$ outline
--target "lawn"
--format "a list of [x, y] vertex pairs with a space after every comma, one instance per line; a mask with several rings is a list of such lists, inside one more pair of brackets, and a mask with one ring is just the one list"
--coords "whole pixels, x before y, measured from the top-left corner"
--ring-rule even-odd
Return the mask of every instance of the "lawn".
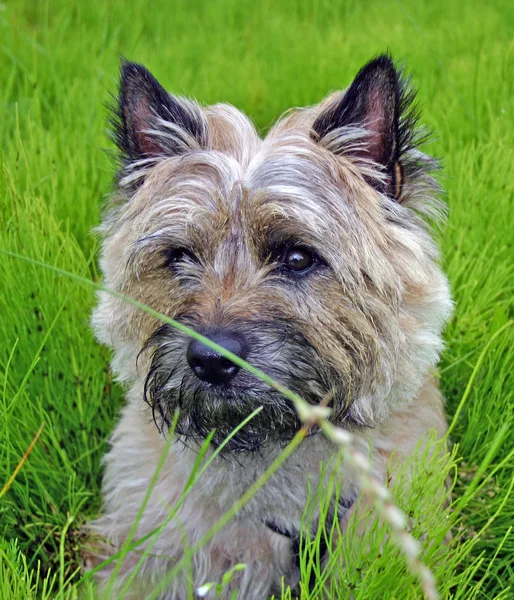
[[[106, 105], [116, 84], [120, 55], [147, 65], [168, 89], [208, 103], [227, 101], [246, 111], [263, 131], [288, 107], [316, 103], [330, 91], [347, 86], [361, 65], [385, 49], [406, 63], [418, 88], [424, 123], [435, 133], [426, 150], [441, 158], [443, 169], [439, 175], [449, 207], [449, 221], [438, 234], [457, 309], [446, 331], [441, 373], [454, 445], [450, 464], [419, 456], [412, 497], [404, 498], [397, 490], [397, 500], [415, 521], [415, 536], [427, 531], [423, 556], [434, 571], [442, 598], [514, 598], [514, 136], [514, 17], [509, 0], [477, 1], [292, 1], [182, 0], [79, 2], [75, 0], [1, 0], [0, 15], [0, 249], [20, 254], [97, 281], [97, 241], [92, 233], [111, 188], [113, 166], [106, 131]], [[81, 526], [100, 511], [101, 460], [122, 403], [122, 392], [110, 377], [108, 352], [94, 341], [88, 322], [94, 302], [94, 289], [53, 271], [0, 253], [0, 598], [77, 598], [80, 588], [79, 555], [84, 543]], [[358, 553], [333, 596], [360, 598], [421, 598], [421, 589], [392, 544], [383, 542], [386, 527], [379, 526], [372, 547]], [[439, 543], [447, 525], [430, 493], [448, 470], [453, 482], [452, 543], [442, 549]], [[43, 424], [41, 435], [31, 450], [31, 444]], [[86, 582], [84, 598], [93, 593]], [[308, 548], [302, 560], [309, 567]], [[322, 598], [315, 589], [309, 597]]]

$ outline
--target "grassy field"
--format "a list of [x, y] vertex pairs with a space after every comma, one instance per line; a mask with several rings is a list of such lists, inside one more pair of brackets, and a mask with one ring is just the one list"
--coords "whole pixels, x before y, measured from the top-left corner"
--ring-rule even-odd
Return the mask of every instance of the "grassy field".
[[[447, 527], [429, 493], [448, 467], [419, 457], [413, 497], [397, 499], [420, 522], [416, 535], [429, 528], [424, 557], [434, 570], [442, 598], [514, 598], [514, 325], [514, 54], [512, 6], [508, 0], [458, 2], [454, 0], [381, 2], [277, 1], [197, 0], [140, 2], [79, 2], [75, 0], [1, 0], [0, 13], [0, 247], [96, 280], [96, 242], [92, 232], [110, 188], [112, 165], [104, 148], [112, 148], [105, 135], [105, 106], [116, 81], [120, 54], [147, 65], [169, 90], [195, 97], [203, 103], [227, 101], [245, 110], [263, 130], [287, 107], [317, 102], [331, 90], [345, 87], [362, 64], [386, 48], [407, 64], [418, 87], [424, 122], [437, 134], [427, 150], [443, 159], [442, 181], [450, 208], [449, 223], [440, 234], [446, 267], [457, 308], [445, 335], [447, 344], [441, 367], [455, 447], [451, 472], [454, 482], [454, 542], [442, 550], [437, 543]], [[0, 597], [4, 600], [27, 598], [76, 598], [79, 590], [78, 557], [84, 541], [79, 528], [100, 510], [100, 463], [122, 402], [121, 390], [110, 380], [108, 353], [94, 342], [87, 322], [95, 299], [92, 289], [49, 270], [0, 254]], [[335, 596], [359, 598], [420, 598], [423, 593], [390, 543], [379, 549], [384, 532], [378, 527], [375, 547], [359, 553]], [[15, 469], [44, 423], [41, 435], [19, 472]]]

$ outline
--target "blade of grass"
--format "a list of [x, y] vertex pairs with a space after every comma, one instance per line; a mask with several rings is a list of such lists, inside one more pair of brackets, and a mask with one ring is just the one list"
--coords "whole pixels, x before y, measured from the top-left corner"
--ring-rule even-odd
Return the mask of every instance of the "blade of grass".
[[9, 489], [23, 466], [28, 458], [39, 438], [46, 423], [42, 423], [28, 447], [12, 474], [6, 483], [0, 491], [0, 499], [6, 494]]

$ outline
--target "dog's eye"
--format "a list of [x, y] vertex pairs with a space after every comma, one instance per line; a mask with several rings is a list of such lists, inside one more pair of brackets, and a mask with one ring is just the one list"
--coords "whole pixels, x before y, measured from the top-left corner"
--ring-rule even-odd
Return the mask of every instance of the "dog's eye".
[[290, 246], [284, 253], [282, 261], [283, 267], [289, 271], [300, 274], [300, 273], [304, 273], [311, 269], [316, 261], [316, 255], [310, 250], [302, 246]]
[[198, 262], [196, 256], [189, 249], [185, 248], [174, 248], [167, 250], [165, 254], [166, 258], [166, 265], [173, 268], [178, 264], [188, 261]]

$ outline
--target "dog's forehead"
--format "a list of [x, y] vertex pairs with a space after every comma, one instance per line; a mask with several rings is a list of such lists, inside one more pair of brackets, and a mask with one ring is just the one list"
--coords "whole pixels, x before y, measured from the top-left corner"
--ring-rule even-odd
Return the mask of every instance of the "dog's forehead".
[[[217, 161], [225, 186], [221, 192], [233, 213], [239, 210], [239, 187], [244, 190], [243, 196], [248, 208], [254, 204], [259, 209], [266, 195], [268, 201], [280, 203], [283, 198], [286, 211], [288, 204], [295, 204], [297, 210], [318, 212], [345, 209], [341, 205], [349, 191], [345, 179], [356, 179], [356, 170], [351, 163], [331, 153], [314, 141], [312, 134], [312, 124], [320, 110], [319, 106], [292, 110], [277, 121], [264, 139], [260, 138], [254, 126], [245, 114], [231, 106], [221, 104], [209, 107], [207, 114], [211, 136], [212, 158]], [[227, 169], [226, 157], [232, 163]]]
[[164, 174], [162, 189], [149, 189], [146, 210], [141, 212], [141, 218], [160, 228], [167, 223], [183, 230], [185, 235], [192, 230], [216, 231], [215, 239], [219, 239], [222, 233], [242, 235], [260, 227], [269, 231], [282, 226], [288, 221], [291, 227], [305, 226], [315, 232], [350, 224], [355, 218], [355, 198], [351, 198], [351, 188], [340, 181], [336, 182], [322, 158], [306, 147], [296, 152], [293, 147], [269, 148], [264, 144], [245, 168], [231, 157], [218, 152], [201, 153], [197, 156], [185, 157], [177, 167], [171, 164]]
[[182, 240], [184, 244], [217, 246], [228, 237], [262, 240], [277, 235], [287, 236], [288, 231], [307, 242], [335, 240], [345, 230], [351, 229], [355, 232], [363, 226], [362, 217], [377, 211], [378, 206], [371, 187], [367, 185], [352, 164], [317, 144], [309, 134], [312, 117], [308, 111], [298, 111], [279, 121], [265, 138], [261, 139], [245, 115], [232, 107], [219, 105], [210, 109], [209, 120], [212, 137], [212, 147], [159, 161], [151, 171], [137, 194], [122, 211], [124, 221], [143, 238], [162, 232], [176, 244]]

